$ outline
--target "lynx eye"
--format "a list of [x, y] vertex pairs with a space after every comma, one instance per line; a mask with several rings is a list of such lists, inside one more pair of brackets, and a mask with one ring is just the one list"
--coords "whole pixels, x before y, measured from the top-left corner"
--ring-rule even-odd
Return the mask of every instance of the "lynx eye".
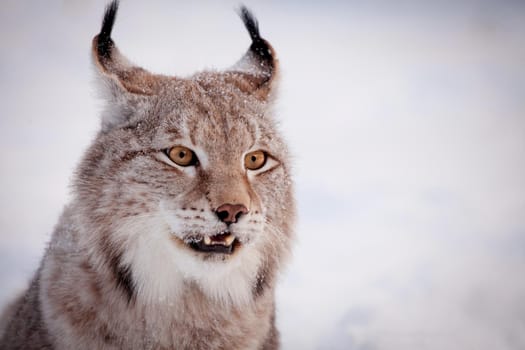
[[183, 146], [176, 146], [171, 148], [166, 151], [167, 156], [176, 164], [183, 167], [187, 166], [196, 165], [197, 163], [197, 158], [194, 152], [188, 148]]
[[251, 152], [246, 155], [244, 161], [245, 168], [251, 170], [257, 170], [261, 168], [265, 165], [267, 158], [267, 154], [263, 151], [259, 150], [257, 151]]

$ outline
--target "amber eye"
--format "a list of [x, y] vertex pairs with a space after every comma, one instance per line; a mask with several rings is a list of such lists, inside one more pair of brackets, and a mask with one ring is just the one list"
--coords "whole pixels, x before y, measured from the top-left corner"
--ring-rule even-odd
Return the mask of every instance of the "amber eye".
[[171, 160], [178, 165], [183, 166], [197, 165], [197, 158], [193, 151], [183, 146], [176, 146], [168, 149], [166, 153]]
[[260, 150], [246, 154], [248, 155], [245, 156], [244, 163], [246, 168], [250, 170], [256, 170], [261, 168], [265, 165], [267, 158], [267, 157], [266, 153]]

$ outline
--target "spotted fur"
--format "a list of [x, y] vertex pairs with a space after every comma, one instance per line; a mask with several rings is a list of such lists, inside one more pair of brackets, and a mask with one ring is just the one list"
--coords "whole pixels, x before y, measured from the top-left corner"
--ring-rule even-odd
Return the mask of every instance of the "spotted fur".
[[[239, 11], [252, 40], [250, 48], [241, 60], [226, 71], [204, 71], [187, 78], [156, 75], [133, 65], [120, 53], [111, 36], [119, 2], [113, 1], [106, 10], [101, 31], [92, 41], [93, 59], [107, 107], [103, 113], [101, 129], [82, 160], [74, 178], [74, 196], [61, 217], [33, 282], [27, 292], [4, 313], [1, 349], [277, 349], [279, 344], [275, 321], [275, 285], [278, 273], [287, 259], [293, 241], [294, 203], [287, 147], [276, 127], [271, 108], [278, 74], [278, 64], [273, 47], [260, 35], [257, 21], [245, 7]], [[232, 255], [192, 250], [191, 243], [226, 230], [236, 237]], [[170, 160], [165, 151], [178, 144], [191, 149], [199, 160], [194, 165], [183, 167]], [[229, 224], [218, 219], [217, 208], [226, 203], [240, 204], [248, 209], [236, 222]], [[242, 163], [247, 153], [263, 149], [268, 159], [260, 170], [247, 170]]]

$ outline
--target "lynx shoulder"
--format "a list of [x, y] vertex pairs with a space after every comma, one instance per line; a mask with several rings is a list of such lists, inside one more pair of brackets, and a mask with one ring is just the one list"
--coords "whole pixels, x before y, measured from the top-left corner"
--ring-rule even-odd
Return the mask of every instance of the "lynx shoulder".
[[72, 199], [62, 214], [39, 268], [27, 292], [10, 306], [2, 321], [0, 349], [278, 349], [278, 333], [275, 326], [275, 286], [278, 274], [289, 256], [292, 243], [295, 211], [288, 151], [275, 123], [272, 108], [279, 68], [274, 49], [260, 34], [257, 21], [245, 7], [241, 8], [240, 15], [251, 38], [251, 47], [237, 63], [225, 71], [206, 71], [184, 78], [153, 74], [132, 64], [120, 53], [111, 35], [119, 4], [114, 0], [106, 9], [101, 30], [92, 43], [93, 60], [107, 105], [102, 115], [101, 129], [81, 161], [74, 178]]

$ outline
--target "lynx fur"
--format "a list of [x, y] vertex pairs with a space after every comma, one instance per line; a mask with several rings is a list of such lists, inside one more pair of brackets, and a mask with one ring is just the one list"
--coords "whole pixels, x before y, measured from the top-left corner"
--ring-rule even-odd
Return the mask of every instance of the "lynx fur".
[[61, 216], [39, 268], [26, 293], [11, 305], [3, 316], [0, 349], [277, 349], [279, 344], [275, 321], [275, 285], [278, 273], [290, 254], [295, 211], [287, 147], [277, 129], [272, 112], [278, 66], [274, 50], [266, 40], [260, 37], [257, 21], [245, 7], [241, 8], [240, 15], [252, 39], [250, 48], [237, 64], [224, 71], [205, 71], [186, 78], [156, 75], [133, 65], [121, 55], [110, 36], [119, 3], [114, 0], [106, 9], [101, 31], [93, 40], [93, 59], [107, 104], [102, 116], [102, 127], [80, 164], [74, 178], [72, 200]]

